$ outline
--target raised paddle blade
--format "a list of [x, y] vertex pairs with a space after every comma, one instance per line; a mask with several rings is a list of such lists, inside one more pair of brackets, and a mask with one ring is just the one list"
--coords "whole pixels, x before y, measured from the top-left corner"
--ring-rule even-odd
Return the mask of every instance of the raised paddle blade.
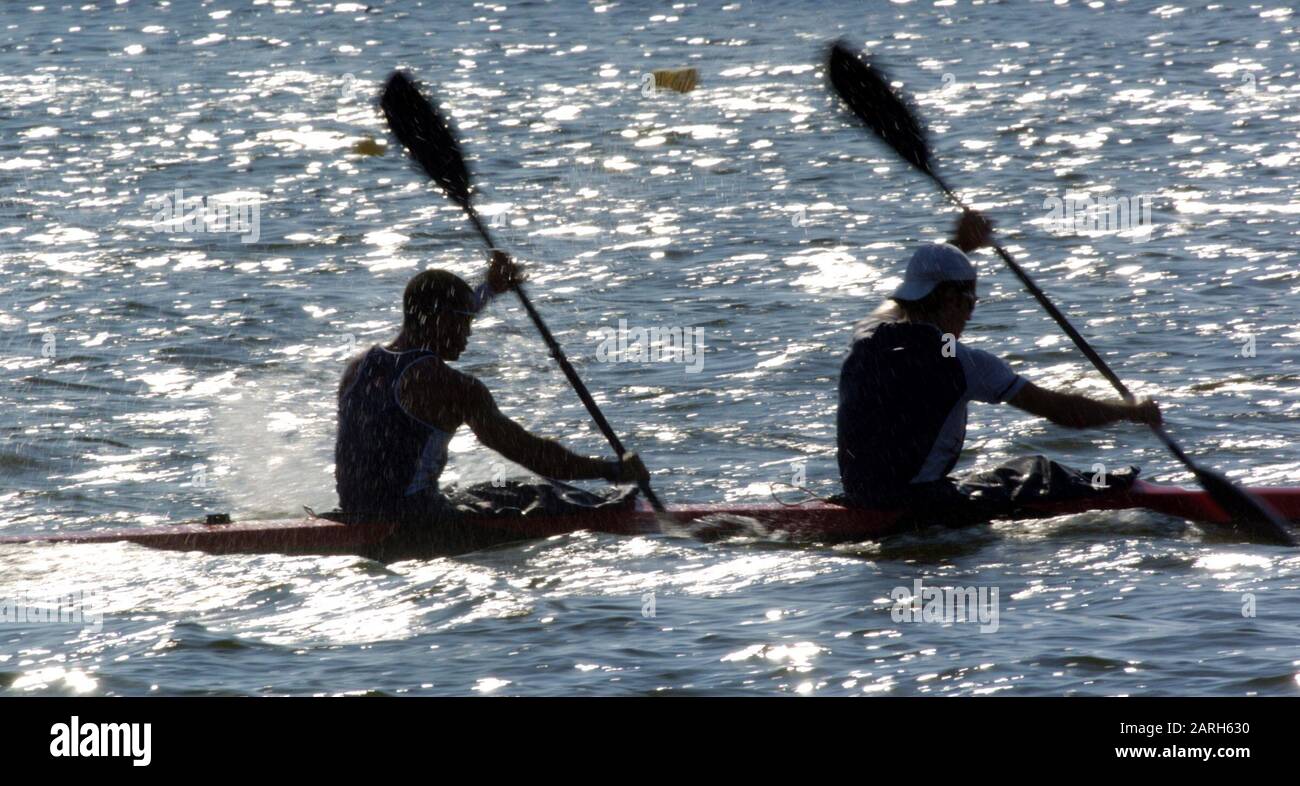
[[1246, 492], [1217, 472], [1200, 467], [1193, 467], [1194, 474], [1211, 499], [1228, 514], [1239, 528], [1270, 542], [1295, 547], [1296, 541], [1283, 517], [1262, 500]]
[[456, 202], [464, 209], [470, 209], [470, 176], [455, 133], [434, 102], [422, 94], [410, 77], [400, 71], [395, 71], [388, 79], [381, 100], [381, 108], [393, 133], [423, 170]]
[[830, 46], [827, 72], [832, 87], [859, 119], [879, 136], [905, 160], [928, 174], [933, 174], [931, 161], [932, 157], [925, 130], [919, 122], [917, 113], [910, 108], [904, 98], [892, 88], [888, 76], [877, 64], [861, 59], [850, 51], [842, 40]]

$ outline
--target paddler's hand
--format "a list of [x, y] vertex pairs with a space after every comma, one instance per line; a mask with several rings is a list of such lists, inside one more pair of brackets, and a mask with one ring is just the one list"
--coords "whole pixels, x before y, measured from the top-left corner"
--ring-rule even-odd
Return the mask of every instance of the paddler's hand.
[[522, 266], [516, 263], [504, 251], [494, 250], [490, 258], [487, 280], [489, 285], [495, 293], [501, 294], [524, 282], [527, 278]]
[[992, 244], [993, 222], [976, 211], [968, 210], [957, 221], [953, 238], [951, 242], [966, 254]]
[[1139, 401], [1129, 405], [1130, 413], [1129, 419], [1133, 422], [1157, 427], [1163, 425], [1162, 414], [1156, 402], [1147, 396]]
[[618, 465], [618, 472], [615, 482], [622, 484], [650, 482], [650, 474], [637, 453], [625, 453]]

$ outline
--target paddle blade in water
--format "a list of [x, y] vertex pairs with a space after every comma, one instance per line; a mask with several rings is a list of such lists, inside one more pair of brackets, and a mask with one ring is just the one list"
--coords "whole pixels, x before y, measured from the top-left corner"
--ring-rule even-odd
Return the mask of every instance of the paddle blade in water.
[[455, 133], [433, 101], [425, 96], [405, 73], [398, 71], [391, 75], [385, 87], [381, 101], [382, 110], [393, 133], [423, 170], [443, 188], [451, 198], [464, 208], [470, 208], [469, 174]]
[[1234, 483], [1218, 473], [1207, 469], [1195, 467], [1196, 478], [1213, 501], [1227, 513], [1238, 526], [1270, 542], [1288, 546], [1296, 545], [1295, 539], [1282, 516], [1263, 502], [1237, 487]]
[[831, 46], [828, 58], [828, 76], [833, 88], [858, 118], [876, 133], [902, 157], [926, 173], [931, 173], [931, 154], [924, 131], [915, 113], [891, 86], [887, 75], [876, 65], [856, 57], [841, 40]]

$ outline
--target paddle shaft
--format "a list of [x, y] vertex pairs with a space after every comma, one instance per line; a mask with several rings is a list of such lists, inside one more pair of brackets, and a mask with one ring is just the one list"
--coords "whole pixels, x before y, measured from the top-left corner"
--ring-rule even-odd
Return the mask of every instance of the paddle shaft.
[[[513, 288], [533, 323], [541, 335], [551, 353], [598, 427], [620, 459], [625, 455], [626, 449], [604, 416], [602, 412], [542, 318], [532, 304], [521, 285], [516, 284]], [[497, 249], [494, 239], [472, 205], [463, 206], [473, 225], [491, 251]], [[665, 508], [647, 482], [639, 482], [639, 487], [656, 512], [665, 512]]]

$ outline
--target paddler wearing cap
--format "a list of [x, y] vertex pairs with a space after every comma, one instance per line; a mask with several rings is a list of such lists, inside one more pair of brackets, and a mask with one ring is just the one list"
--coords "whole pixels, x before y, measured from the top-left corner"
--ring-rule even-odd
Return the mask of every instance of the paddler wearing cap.
[[458, 359], [468, 346], [472, 320], [494, 296], [507, 291], [524, 278], [521, 267], [500, 251], [493, 253], [485, 283], [475, 289], [447, 270], [426, 270], [415, 275], [404, 288], [402, 330], [386, 346], [375, 345], [348, 363], [339, 386], [335, 473], [341, 511], [348, 519], [427, 523], [446, 518], [448, 503], [439, 488], [439, 478], [447, 462], [449, 441], [462, 424], [468, 425], [482, 444], [543, 477], [556, 480], [601, 479], [627, 484], [648, 478], [646, 469], [636, 454], [627, 453], [620, 462], [579, 456], [552, 440], [536, 436], [503, 414], [483, 382], [447, 364]]
[[1159, 407], [1148, 398], [1139, 402], [1106, 401], [1041, 388], [1015, 373], [1005, 361], [986, 351], [965, 346], [959, 340], [978, 302], [976, 269], [966, 254], [990, 244], [992, 225], [978, 213], [967, 212], [958, 220], [955, 236], [947, 243], [921, 245], [910, 257], [904, 279], [889, 300], [856, 325], [851, 350], [841, 369], [837, 422], [838, 462], [845, 496], [851, 505], [947, 516], [951, 523], [965, 523], [962, 511], [971, 496], [950, 476], [963, 449], [969, 402], [1006, 403], [1065, 427], [1083, 429], [1119, 422], [1161, 423]]

